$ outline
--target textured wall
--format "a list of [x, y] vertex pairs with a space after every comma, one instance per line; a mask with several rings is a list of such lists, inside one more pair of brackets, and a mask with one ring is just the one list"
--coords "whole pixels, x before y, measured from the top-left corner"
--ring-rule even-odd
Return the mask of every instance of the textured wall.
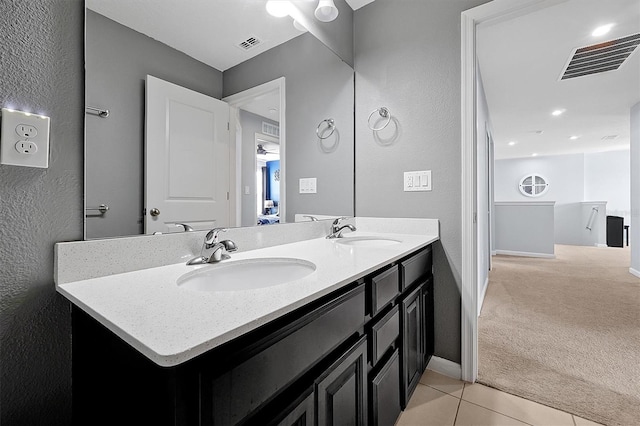
[[[294, 222], [296, 212], [324, 215], [353, 215], [354, 149], [353, 108], [354, 92], [353, 69], [308, 32], [222, 73], [225, 97], [280, 77], [285, 76], [286, 106], [286, 139], [285, 150], [286, 208], [287, 222]], [[318, 139], [316, 129], [319, 123], [325, 118], [334, 118], [338, 130], [322, 144]], [[298, 189], [299, 178], [317, 177], [317, 194], [299, 194]]]
[[86, 235], [90, 238], [141, 234], [144, 230], [142, 219], [144, 191], [143, 185], [144, 145], [145, 83], [147, 74], [218, 99], [222, 93], [222, 72], [196, 60], [181, 52], [92, 11], [87, 10], [86, 59], [87, 74], [86, 87], [87, 105], [110, 109], [110, 116], [106, 119], [87, 114], [86, 127], [87, 142], [86, 169], [86, 201], [88, 206], [96, 206], [105, 203], [111, 207], [106, 215], [88, 217]]
[[630, 121], [631, 125], [630, 140], [631, 147], [630, 152], [631, 159], [630, 163], [631, 173], [631, 221], [630, 225], [631, 259], [631, 268], [640, 278], [640, 244], [636, 244], [640, 239], [640, 103], [636, 103], [630, 110]]
[[[460, 295], [462, 251], [461, 216], [460, 29], [461, 12], [486, 2], [481, 0], [377, 0], [355, 12], [356, 130], [356, 215], [361, 216], [422, 217], [440, 219], [441, 241], [434, 246], [435, 287], [436, 355], [460, 363]], [[403, 171], [432, 170], [433, 188], [432, 192], [403, 192]], [[387, 106], [396, 120], [376, 136], [367, 126], [367, 115], [380, 106]]]
[[82, 239], [83, 110], [83, 2], [74, 0], [1, 0], [0, 5], [0, 31], [2, 38], [0, 45], [0, 106], [46, 114], [51, 117], [50, 164], [48, 170], [0, 165], [0, 422], [3, 426], [20, 425], [70, 425], [71, 401], [71, 337], [69, 303], [55, 292], [53, 280], [53, 243], [63, 240]]

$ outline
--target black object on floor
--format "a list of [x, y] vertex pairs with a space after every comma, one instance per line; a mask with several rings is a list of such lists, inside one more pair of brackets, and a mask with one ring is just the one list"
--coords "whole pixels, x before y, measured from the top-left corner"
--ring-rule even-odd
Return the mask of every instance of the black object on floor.
[[615, 216], [607, 216], [607, 246], [612, 247], [623, 247], [623, 231], [624, 221], [623, 217]]

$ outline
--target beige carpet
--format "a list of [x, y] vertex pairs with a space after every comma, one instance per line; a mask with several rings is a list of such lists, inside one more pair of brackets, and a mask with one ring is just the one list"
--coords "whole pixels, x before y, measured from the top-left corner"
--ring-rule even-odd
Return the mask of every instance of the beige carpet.
[[495, 256], [489, 285], [479, 321], [479, 382], [516, 395], [607, 425], [640, 425], [640, 279], [628, 273], [630, 255], [629, 248], [605, 248], [556, 245], [556, 260], [505, 256]]

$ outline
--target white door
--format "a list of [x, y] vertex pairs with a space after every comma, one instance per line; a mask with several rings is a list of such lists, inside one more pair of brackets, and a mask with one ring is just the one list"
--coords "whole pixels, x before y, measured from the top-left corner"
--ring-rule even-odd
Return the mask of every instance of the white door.
[[219, 100], [148, 75], [146, 82], [145, 178], [145, 234], [183, 231], [184, 227], [178, 224], [186, 224], [197, 230], [229, 225], [229, 133], [228, 129], [229, 105]]

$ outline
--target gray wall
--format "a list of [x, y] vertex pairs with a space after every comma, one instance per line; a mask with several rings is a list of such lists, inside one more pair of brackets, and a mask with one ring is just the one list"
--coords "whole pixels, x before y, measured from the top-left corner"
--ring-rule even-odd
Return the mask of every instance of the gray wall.
[[69, 425], [71, 412], [71, 337], [69, 303], [55, 292], [53, 280], [53, 244], [57, 241], [82, 239], [83, 189], [83, 5], [81, 1], [57, 0], [26, 1], [18, 0], [2, 0], [0, 4], [0, 31], [2, 38], [0, 45], [0, 106], [41, 113], [51, 117], [50, 160], [48, 169], [40, 169], [0, 165], [0, 306], [0, 422], [3, 426], [22, 425]]
[[338, 17], [333, 21], [326, 23], [317, 20], [314, 16], [314, 12], [319, 2], [308, 1], [296, 2], [293, 4], [303, 15], [298, 17], [301, 23], [319, 40], [338, 55], [345, 62], [353, 68], [354, 62], [353, 11], [345, 0], [334, 0], [334, 3], [339, 12]]
[[[353, 105], [354, 91], [353, 70], [311, 34], [306, 33], [224, 72], [223, 77], [224, 97], [284, 76], [286, 80], [286, 140], [285, 145], [286, 201], [286, 222], [293, 222], [296, 213], [310, 213], [332, 215], [353, 215], [354, 159]], [[316, 137], [316, 128], [324, 118], [334, 118], [338, 131], [323, 144]], [[298, 179], [317, 177], [317, 194], [298, 194]], [[340, 138], [334, 150], [328, 149], [335, 145], [337, 134]]]
[[[241, 159], [242, 163], [241, 182], [241, 189], [239, 192], [242, 197], [242, 205], [241, 226], [256, 226], [257, 198], [257, 191], [261, 192], [263, 188], [256, 188], [256, 171], [255, 167], [256, 157], [256, 152], [255, 133], [262, 133], [262, 122], [266, 122], [277, 125], [277, 122], [243, 110], [240, 110], [240, 121], [242, 129], [242, 148]], [[247, 185], [250, 189], [249, 194], [245, 194], [244, 189]]]
[[[552, 202], [522, 201], [524, 202], [496, 202], [495, 211], [496, 220], [495, 237], [495, 249], [500, 255], [503, 251], [516, 253], [509, 254], [527, 253], [533, 256], [550, 256], [554, 255], [554, 206]], [[581, 222], [581, 218], [574, 218]]]
[[[378, 0], [354, 12], [354, 26], [356, 85], [356, 215], [361, 216], [440, 218], [440, 241], [434, 246], [436, 355], [460, 363], [460, 296], [462, 256], [461, 215], [461, 175], [460, 28], [461, 12], [486, 2], [482, 0]], [[432, 192], [403, 192], [403, 171], [432, 170], [433, 188]], [[387, 106], [397, 121], [376, 137], [367, 126], [367, 115], [380, 106]]]
[[607, 201], [606, 211], [607, 215], [611, 215], [624, 217], [625, 224], [629, 225], [630, 215], [630, 187], [631, 183], [630, 164], [630, 150], [615, 151], [584, 154], [584, 200]]
[[527, 173], [540, 173], [548, 179], [550, 184], [547, 193], [534, 199], [537, 201], [555, 201], [555, 243], [562, 244], [582, 245], [586, 243], [584, 232], [585, 226], [582, 220], [582, 201], [607, 201], [606, 212], [599, 213], [601, 220], [608, 214], [623, 216], [628, 223], [630, 182], [629, 159], [629, 150], [583, 154], [575, 154], [499, 160], [495, 162], [495, 188], [497, 201], [531, 201], [532, 199], [521, 194], [518, 188], [519, 180]]
[[145, 79], [148, 74], [215, 98], [220, 99], [222, 92], [222, 72], [200, 62], [183, 53], [92, 11], [87, 10], [86, 57], [87, 76], [86, 83], [87, 105], [110, 109], [110, 116], [105, 119], [92, 115], [86, 116], [86, 195], [87, 206], [96, 206], [102, 203], [109, 204], [110, 210], [103, 216], [92, 216], [87, 218], [87, 238], [141, 234], [144, 230], [142, 218], [144, 192], [143, 183], [145, 91]]
[[631, 109], [630, 114], [631, 132], [630, 130], [631, 158], [630, 164], [631, 172], [631, 212], [630, 235], [631, 257], [631, 269], [635, 271], [636, 275], [640, 276], [640, 103], [636, 103]]

